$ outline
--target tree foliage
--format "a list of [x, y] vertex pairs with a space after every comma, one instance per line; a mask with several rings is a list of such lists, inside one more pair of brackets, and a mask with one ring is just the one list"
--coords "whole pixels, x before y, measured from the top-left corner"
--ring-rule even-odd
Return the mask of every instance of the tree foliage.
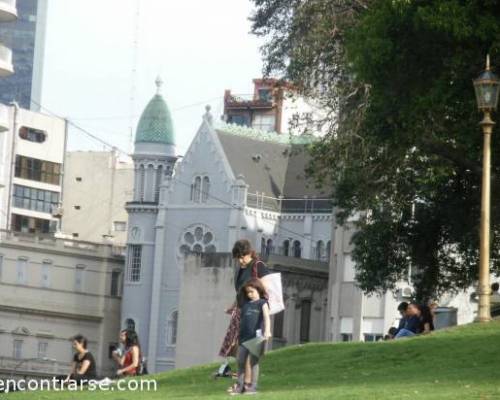
[[[309, 169], [320, 185], [331, 185], [339, 223], [357, 211], [365, 211], [353, 239], [358, 283], [366, 292], [390, 290], [411, 272], [419, 299], [428, 299], [446, 291], [463, 289], [475, 282], [478, 269], [482, 135], [477, 123], [481, 117], [476, 110], [472, 81], [484, 68], [485, 54], [490, 52], [493, 65], [500, 64], [500, 0], [253, 0], [257, 9], [252, 17], [253, 32], [266, 38], [264, 49], [265, 73], [291, 81], [302, 95], [315, 98], [328, 112], [327, 119], [318, 122], [328, 124], [328, 134], [312, 149], [313, 161]], [[500, 145], [494, 134], [492, 152], [492, 269], [498, 271], [500, 263]]]

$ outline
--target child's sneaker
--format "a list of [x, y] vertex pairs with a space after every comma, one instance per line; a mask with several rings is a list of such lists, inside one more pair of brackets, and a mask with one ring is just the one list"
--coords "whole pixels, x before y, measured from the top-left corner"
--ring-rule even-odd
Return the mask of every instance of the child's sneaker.
[[233, 396], [235, 395], [239, 395], [243, 393], [243, 387], [237, 384], [234, 384], [228, 391], [229, 395]]

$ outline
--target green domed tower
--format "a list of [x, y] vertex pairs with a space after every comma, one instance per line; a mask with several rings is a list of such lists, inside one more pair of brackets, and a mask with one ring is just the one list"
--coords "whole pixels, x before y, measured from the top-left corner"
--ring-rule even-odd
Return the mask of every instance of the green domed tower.
[[164, 99], [160, 93], [162, 82], [160, 78], [157, 78], [155, 82], [157, 86], [157, 92], [147, 105], [142, 114], [138, 124], [135, 140], [136, 148], [138, 143], [162, 144], [164, 145], [175, 146], [175, 135], [171, 116], [167, 105]]
[[158, 203], [160, 191], [159, 187], [163, 180], [167, 176], [171, 176], [175, 163], [177, 159], [175, 145], [175, 137], [172, 118], [166, 102], [161, 94], [161, 87], [163, 83], [159, 76], [155, 81], [157, 88], [157, 92], [148, 103], [143, 112], [139, 120], [136, 132], [134, 153], [132, 157], [134, 161], [135, 167], [134, 203]]

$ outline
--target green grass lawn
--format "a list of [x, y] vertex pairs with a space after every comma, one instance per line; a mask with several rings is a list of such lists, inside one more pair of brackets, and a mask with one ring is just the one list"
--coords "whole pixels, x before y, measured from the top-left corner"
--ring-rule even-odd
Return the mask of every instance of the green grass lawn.
[[[259, 399], [299, 399], [354, 399], [376, 400], [403, 399], [500, 399], [500, 320], [487, 324], [473, 324], [438, 332], [427, 336], [388, 342], [368, 343], [325, 343], [296, 346], [271, 352], [262, 360]], [[229, 398], [225, 391], [231, 382], [227, 377], [215, 380], [210, 376], [216, 369], [216, 364], [148, 376], [158, 379], [158, 392], [50, 392], [11, 393], [0, 398], [54, 400], [90, 399], [117, 400], [161, 399], [220, 399]]]

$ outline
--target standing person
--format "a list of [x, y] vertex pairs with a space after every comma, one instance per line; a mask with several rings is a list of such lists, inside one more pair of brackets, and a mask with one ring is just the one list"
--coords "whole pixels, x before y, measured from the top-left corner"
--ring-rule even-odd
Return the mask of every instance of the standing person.
[[[259, 279], [252, 279], [242, 286], [242, 295], [241, 318], [239, 334], [238, 365], [238, 383], [229, 394], [234, 395], [243, 393], [248, 394], [256, 394], [259, 374], [259, 358], [263, 351], [264, 341], [260, 345], [262, 347], [258, 354], [253, 354], [245, 344], [260, 336], [267, 341], [271, 338], [270, 323], [270, 313], [265, 289], [262, 283]], [[251, 370], [250, 383], [245, 383], [245, 373], [248, 362], [250, 364]]]
[[96, 371], [96, 365], [94, 357], [87, 348], [88, 342], [87, 338], [80, 334], [72, 337], [72, 345], [76, 352], [73, 358], [71, 373], [66, 377], [65, 382], [72, 380], [79, 383], [83, 381], [87, 383], [90, 380], [96, 379], [97, 376]]
[[240, 323], [240, 308], [244, 302], [240, 292], [245, 283], [254, 278], [260, 278], [270, 273], [263, 262], [257, 256], [249, 241], [244, 238], [235, 242], [232, 251], [233, 258], [237, 260], [238, 264], [235, 270], [234, 279], [236, 298], [234, 302], [230, 307], [226, 309], [226, 313], [231, 315], [231, 320], [221, 347], [219, 353], [221, 357], [226, 358], [226, 362], [219, 368], [219, 372], [225, 370], [228, 364], [228, 357], [236, 357], [238, 346], [238, 339]]
[[120, 341], [125, 347], [123, 355], [116, 350], [111, 354], [121, 368], [116, 371], [118, 376], [124, 375], [125, 376], [134, 376], [139, 373], [141, 357], [140, 346], [138, 336], [134, 330], [128, 329], [120, 330]]

